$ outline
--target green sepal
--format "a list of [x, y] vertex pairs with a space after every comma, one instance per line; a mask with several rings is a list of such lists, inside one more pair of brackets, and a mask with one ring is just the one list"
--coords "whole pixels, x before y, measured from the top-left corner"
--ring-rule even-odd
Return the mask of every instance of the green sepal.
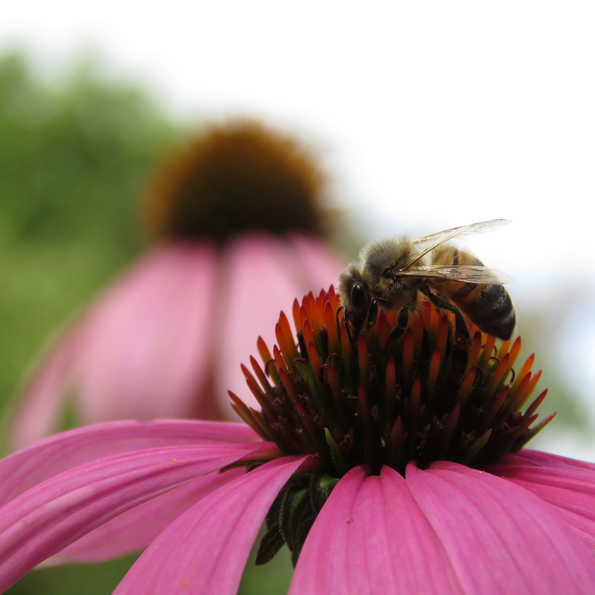
[[302, 487], [291, 489], [286, 492], [281, 509], [281, 522], [280, 526], [281, 532], [290, 550], [292, 553], [297, 544], [295, 538], [297, 533], [296, 528], [303, 520], [304, 516], [312, 516], [312, 512], [309, 500], [309, 491], [308, 487]]
[[256, 565], [262, 565], [272, 560], [285, 543], [278, 524], [276, 524], [267, 531], [260, 541], [257, 552], [255, 562]]
[[312, 508], [316, 515], [320, 512], [323, 506], [328, 499], [332, 491], [340, 479], [326, 475], [312, 475], [310, 483], [310, 500]]
[[285, 543], [289, 548], [293, 565], [296, 564], [308, 534], [318, 514], [335, 486], [339, 479], [326, 475], [297, 474], [291, 478], [274, 501], [266, 516], [266, 524], [267, 530], [260, 542], [256, 557], [256, 564], [261, 565], [271, 560]]
[[317, 516], [312, 511], [311, 507], [309, 505], [307, 511], [304, 517], [300, 519], [300, 522], [295, 525], [292, 536], [293, 546], [291, 549], [291, 558], [292, 564], [295, 568], [303, 546], [313, 524]]

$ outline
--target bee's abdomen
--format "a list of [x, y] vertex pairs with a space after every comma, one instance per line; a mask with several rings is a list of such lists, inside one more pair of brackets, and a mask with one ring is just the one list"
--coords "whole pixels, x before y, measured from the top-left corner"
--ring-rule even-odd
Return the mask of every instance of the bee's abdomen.
[[[510, 339], [515, 328], [516, 318], [511, 298], [504, 286], [495, 284], [474, 284], [455, 281], [447, 281], [436, 286], [441, 293], [459, 307], [478, 328], [484, 332], [504, 340]], [[445, 246], [433, 256], [433, 263], [449, 265], [467, 265], [484, 266], [480, 260], [469, 254], [449, 246]]]
[[[456, 283], [449, 283], [449, 285], [464, 285], [464, 288], [457, 288], [457, 292], [449, 292], [452, 300], [482, 331], [504, 340], [510, 339], [514, 330], [516, 319], [514, 308], [509, 294], [502, 285], [478, 285], [472, 286], [471, 291], [467, 291], [470, 284]], [[460, 295], [466, 292], [466, 296]]]

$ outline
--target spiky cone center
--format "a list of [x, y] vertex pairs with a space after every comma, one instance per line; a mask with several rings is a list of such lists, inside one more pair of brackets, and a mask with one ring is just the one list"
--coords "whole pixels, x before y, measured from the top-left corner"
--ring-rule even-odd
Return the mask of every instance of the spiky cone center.
[[256, 121], [239, 119], [211, 127], [189, 141], [186, 146], [167, 158], [150, 181], [142, 206], [145, 224], [153, 235], [170, 240], [207, 240], [222, 243], [241, 233], [259, 231], [282, 235], [292, 231], [325, 235], [328, 219], [325, 207], [326, 177], [312, 151], [296, 138], [260, 124]]
[[257, 340], [263, 366], [251, 357], [252, 372], [243, 367], [248, 386], [262, 407], [260, 411], [245, 406], [236, 395], [232, 395], [233, 405], [239, 415], [265, 439], [275, 442], [284, 454], [315, 454], [323, 461], [325, 473], [339, 478], [356, 465], [367, 465], [376, 473], [386, 464], [403, 474], [407, 463], [414, 460], [421, 469], [438, 460], [458, 462], [476, 468], [495, 463], [506, 453], [517, 451], [552, 419], [553, 415], [536, 424], [537, 410], [548, 390], [531, 400], [541, 372], [532, 373], [533, 355], [515, 372], [514, 366], [521, 348], [521, 340], [503, 342], [481, 332], [468, 320], [471, 340], [463, 341], [455, 335], [454, 314], [438, 310], [428, 301], [421, 302], [417, 313], [404, 329], [398, 326], [398, 313], [381, 312], [371, 330], [353, 343], [340, 310], [340, 299], [332, 287], [315, 298], [311, 293], [293, 305], [293, 320], [298, 333], [294, 334], [283, 312], [276, 327], [277, 344], [271, 352], [262, 339]]
[[263, 365], [251, 357], [252, 372], [243, 366], [248, 386], [262, 410], [247, 407], [235, 394], [230, 393], [235, 411], [265, 439], [275, 442], [284, 454], [315, 454], [320, 462], [320, 474], [293, 479], [280, 495], [267, 518], [268, 533], [262, 541], [258, 561], [266, 562], [285, 540], [296, 560], [309, 529], [318, 511], [318, 504], [344, 474], [355, 466], [365, 465], [375, 474], [386, 464], [404, 475], [407, 464], [413, 460], [421, 469], [438, 460], [456, 462], [477, 468], [497, 462], [505, 453], [517, 451], [554, 417], [550, 415], [538, 424], [536, 410], [546, 396], [547, 389], [532, 399], [541, 372], [532, 373], [533, 354], [514, 372], [522, 340], [503, 342], [483, 333], [467, 320], [470, 338], [464, 340], [456, 333], [454, 314], [436, 309], [428, 300], [422, 302], [405, 327], [399, 327], [399, 313], [381, 312], [367, 335], [351, 338], [340, 308], [340, 299], [332, 286], [315, 297], [311, 293], [292, 306], [295, 335], [283, 312], [276, 327], [277, 344], [271, 352], [261, 337], [257, 345]]

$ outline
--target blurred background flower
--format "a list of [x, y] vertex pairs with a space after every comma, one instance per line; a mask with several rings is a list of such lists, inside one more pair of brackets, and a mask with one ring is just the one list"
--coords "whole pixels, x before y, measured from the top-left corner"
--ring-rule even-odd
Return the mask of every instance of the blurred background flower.
[[240, 121], [209, 127], [166, 160], [149, 186], [144, 204], [145, 217], [158, 242], [58, 337], [16, 400], [16, 414], [9, 421], [10, 442], [16, 449], [64, 427], [64, 411], [69, 411], [68, 423], [79, 425], [116, 419], [193, 418], [208, 419], [235, 418], [226, 389], [239, 390], [245, 382], [237, 362], [248, 361], [261, 329], [268, 329], [271, 340], [277, 311], [282, 307], [289, 308], [295, 296], [335, 281], [344, 263], [323, 239], [329, 225], [324, 207], [325, 178], [315, 159], [298, 140], [252, 121]]

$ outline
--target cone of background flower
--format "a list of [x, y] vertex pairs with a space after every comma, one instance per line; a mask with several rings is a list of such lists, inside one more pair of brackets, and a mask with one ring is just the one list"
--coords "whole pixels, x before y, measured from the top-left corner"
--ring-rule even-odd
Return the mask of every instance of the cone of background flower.
[[250, 354], [255, 336], [264, 328], [272, 328], [279, 309], [288, 306], [296, 294], [334, 281], [343, 264], [323, 238], [327, 222], [324, 208], [325, 178], [315, 161], [298, 140], [248, 120], [211, 127], [160, 166], [142, 204], [144, 219], [157, 242], [52, 343], [17, 398], [10, 429], [12, 446], [21, 446], [57, 430], [67, 416], [77, 424], [127, 418], [185, 417], [218, 418], [232, 415], [225, 389], [240, 387], [243, 380], [236, 364]]
[[460, 341], [452, 314], [437, 311], [430, 302], [421, 302], [418, 316], [404, 323], [397, 315], [382, 313], [364, 338], [350, 336], [333, 289], [295, 301], [290, 318], [282, 314], [276, 327], [276, 345], [258, 339], [260, 362], [251, 357], [251, 370], [243, 366], [248, 390], [259, 403], [254, 408], [232, 393], [233, 405], [247, 424], [177, 420], [144, 423], [121, 421], [81, 428], [45, 439], [0, 461], [0, 591], [7, 588], [33, 567], [56, 553], [66, 560], [96, 561], [147, 548], [117, 588], [115, 595], [173, 595], [182, 593], [232, 595], [238, 590], [244, 566], [263, 521], [267, 529], [259, 544], [257, 563], [266, 563], [286, 543], [296, 566], [289, 595], [414, 593], [419, 594], [594, 593], [595, 585], [595, 465], [525, 449], [525, 443], [553, 417], [537, 420], [537, 411], [547, 393], [535, 391], [541, 373], [532, 371], [534, 357], [519, 362], [520, 339], [505, 343], [480, 332], [467, 320], [472, 341]]

